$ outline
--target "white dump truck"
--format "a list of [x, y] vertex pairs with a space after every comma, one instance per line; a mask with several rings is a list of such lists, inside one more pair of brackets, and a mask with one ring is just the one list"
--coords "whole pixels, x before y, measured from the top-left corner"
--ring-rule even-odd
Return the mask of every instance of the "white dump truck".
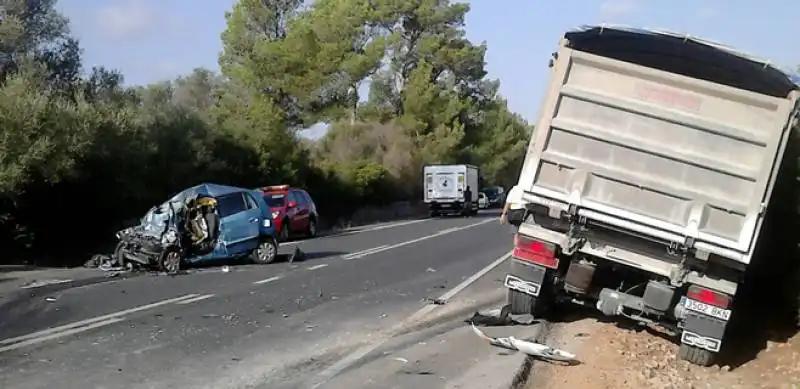
[[[477, 214], [478, 210], [479, 186], [479, 168], [466, 164], [457, 165], [426, 165], [423, 169], [423, 190], [424, 202], [428, 204], [430, 213], [432, 217], [444, 214], [458, 214], [462, 215]], [[465, 197], [469, 193], [469, 198]]]
[[504, 281], [513, 313], [543, 313], [554, 304], [575, 303], [591, 307], [609, 316], [624, 316], [641, 323], [664, 326], [681, 339], [679, 357], [699, 365], [710, 365], [722, 346], [734, 301], [746, 269], [760, 258], [754, 255], [775, 185], [790, 133], [798, 128], [798, 77], [724, 46], [681, 34], [627, 28], [590, 26], [566, 33], [550, 64], [550, 79], [518, 182], [528, 211], [516, 234], [510, 271]]

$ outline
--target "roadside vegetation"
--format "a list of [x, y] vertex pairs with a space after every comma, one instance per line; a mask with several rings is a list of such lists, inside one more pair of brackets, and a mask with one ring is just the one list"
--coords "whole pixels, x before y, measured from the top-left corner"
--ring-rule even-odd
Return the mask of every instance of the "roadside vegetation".
[[[423, 163], [471, 163], [481, 166], [485, 181], [503, 185], [515, 181], [531, 128], [520, 116], [509, 111], [505, 100], [498, 95], [498, 82], [487, 78], [484, 61], [487, 45], [467, 41], [463, 26], [469, 5], [438, 0], [316, 0], [311, 7], [298, 0], [239, 0], [226, 16], [227, 28], [221, 35], [224, 49], [219, 58], [220, 73], [201, 68], [173, 80], [142, 86], [125, 85], [123, 75], [111, 68], [82, 68], [80, 43], [70, 32], [69, 21], [54, 9], [56, 0], [3, 0], [0, 16], [0, 235], [3, 253], [0, 265], [35, 260], [40, 264], [77, 265], [101, 244], [113, 239], [113, 232], [180, 189], [206, 181], [246, 187], [285, 183], [307, 187], [326, 218], [345, 217], [360, 206], [419, 199]], [[302, 138], [302, 131], [321, 122], [330, 128], [320, 140]]]

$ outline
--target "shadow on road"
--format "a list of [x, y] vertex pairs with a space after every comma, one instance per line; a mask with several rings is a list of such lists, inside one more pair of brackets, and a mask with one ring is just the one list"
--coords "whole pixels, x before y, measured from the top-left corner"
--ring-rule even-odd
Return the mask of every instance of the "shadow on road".
[[490, 209], [488, 210], [480, 210], [477, 215], [464, 216], [460, 215], [451, 215], [449, 214], [432, 217], [432, 219], [476, 219], [499, 218], [502, 210], [496, 209]]
[[304, 260], [309, 260], [325, 258], [339, 256], [348, 254], [348, 252], [336, 251], [311, 251], [313, 252], [304, 251]]

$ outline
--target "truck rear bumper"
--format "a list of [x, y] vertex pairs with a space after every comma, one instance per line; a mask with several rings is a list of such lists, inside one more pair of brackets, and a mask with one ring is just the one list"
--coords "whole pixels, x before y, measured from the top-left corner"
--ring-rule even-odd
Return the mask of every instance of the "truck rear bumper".
[[[648, 273], [657, 274], [665, 277], [672, 278], [681, 271], [679, 265], [633, 252], [624, 248], [615, 246], [612, 244], [587, 241], [580, 246], [577, 251], [588, 255], [617, 263], [626, 266], [632, 267]], [[519, 226], [519, 234], [557, 244], [561, 247], [567, 247], [568, 240], [566, 234], [560, 232], [547, 229], [532, 223], [526, 222]], [[735, 296], [738, 284], [724, 279], [713, 278], [691, 271], [685, 277], [683, 281], [717, 290]]]
[[433, 211], [448, 212], [460, 212], [464, 207], [464, 203], [460, 201], [455, 201], [451, 202], [433, 202], [429, 203], [429, 209]]

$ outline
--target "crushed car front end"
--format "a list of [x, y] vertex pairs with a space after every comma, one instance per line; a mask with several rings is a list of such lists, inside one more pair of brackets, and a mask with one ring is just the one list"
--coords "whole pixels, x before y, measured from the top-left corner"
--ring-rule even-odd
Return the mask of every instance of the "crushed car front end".
[[149, 267], [158, 265], [168, 247], [179, 245], [179, 233], [176, 212], [172, 204], [166, 204], [158, 208], [154, 208], [146, 214], [139, 225], [121, 230], [116, 235], [119, 240], [114, 253], [114, 259], [117, 265], [133, 264], [138, 266]]

